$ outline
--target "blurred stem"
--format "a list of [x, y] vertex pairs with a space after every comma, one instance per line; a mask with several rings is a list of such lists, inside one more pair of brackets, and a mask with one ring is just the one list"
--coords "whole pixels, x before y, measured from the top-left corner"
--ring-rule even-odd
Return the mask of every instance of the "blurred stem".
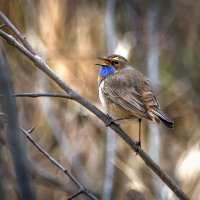
[[[159, 2], [155, 0], [150, 4], [150, 6], [148, 12], [148, 36], [149, 48], [147, 64], [148, 68], [148, 75], [151, 81], [152, 81], [152, 85], [155, 91], [159, 91], [159, 50], [160, 52], [159, 45], [159, 15], [160, 17]], [[161, 142], [160, 138], [159, 127], [155, 124], [150, 123], [152, 124], [149, 125], [150, 131], [150, 153], [155, 161], [160, 164], [160, 142]], [[162, 190], [163, 186], [162, 182], [156, 177], [154, 177], [153, 184], [157, 199], [158, 199], [162, 200], [163, 198]]]
[[110, 200], [112, 196], [113, 182], [115, 169], [115, 165], [116, 147], [116, 140], [114, 132], [109, 128], [107, 128], [107, 132], [106, 137], [107, 141], [106, 142], [106, 164], [105, 168], [106, 168], [104, 184], [103, 193], [103, 200]]
[[[115, 170], [115, 166], [116, 146], [116, 138], [114, 132], [109, 128], [107, 128], [106, 131], [107, 132], [106, 137], [106, 154], [105, 173], [105, 178], [104, 182], [103, 195], [102, 199], [105, 200], [110, 200], [112, 196], [113, 184], [114, 174]], [[115, 18], [115, 13], [116, 1], [114, 0], [107, 0], [107, 2], [105, 12], [106, 17], [105, 18], [105, 26], [106, 34], [107, 46], [107, 50], [110, 54], [111, 53], [113, 52], [115, 47], [116, 47], [116, 39]]]
[[0, 51], [0, 77], [1, 93], [5, 96], [2, 100], [3, 109], [4, 109], [7, 116], [7, 122], [8, 126], [7, 131], [7, 135], [9, 146], [9, 148], [11, 152], [17, 179], [17, 186], [19, 190], [20, 198], [22, 200], [27, 200], [27, 199], [31, 200], [35, 199], [34, 193], [33, 193], [31, 185], [31, 180], [29, 176], [28, 169], [28, 163], [27, 159], [26, 154], [25, 155], [26, 150], [24, 146], [24, 143], [22, 143], [18, 126], [18, 117], [15, 99], [12, 95], [13, 92], [11, 80], [9, 71], [8, 70], [8, 63], [5, 55], [1, 48]]
[[59, 179], [58, 178], [57, 176], [52, 174], [52, 173], [47, 171], [47, 170], [42, 168], [41, 166], [37, 165], [34, 161], [30, 159], [31, 166], [30, 167], [32, 176], [34, 176], [34, 181], [37, 185], [39, 184], [43, 185], [47, 187], [50, 185], [51, 185], [53, 189], [55, 187], [60, 190], [61, 190], [70, 194], [73, 194], [74, 192], [74, 188], [71, 183], [66, 184], [65, 182]]
[[2, 144], [0, 144], [0, 194], [1, 200], [4, 200], [5, 198], [5, 194], [2, 182], [3, 182], [4, 178], [3, 180], [3, 172], [2, 157]]
[[116, 46], [117, 38], [116, 34], [115, 21], [115, 12], [116, 4], [116, 0], [107, 0], [106, 8], [105, 13], [106, 17], [105, 18], [105, 28], [107, 43], [107, 47], [108, 53], [112, 53], [114, 50]]

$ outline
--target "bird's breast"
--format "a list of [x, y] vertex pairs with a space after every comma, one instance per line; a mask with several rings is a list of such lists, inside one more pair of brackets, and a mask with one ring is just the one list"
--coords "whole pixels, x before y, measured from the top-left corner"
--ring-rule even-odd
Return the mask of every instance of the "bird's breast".
[[107, 111], [107, 106], [105, 96], [103, 91], [104, 85], [104, 80], [101, 80], [100, 84], [99, 82], [99, 97], [102, 105]]

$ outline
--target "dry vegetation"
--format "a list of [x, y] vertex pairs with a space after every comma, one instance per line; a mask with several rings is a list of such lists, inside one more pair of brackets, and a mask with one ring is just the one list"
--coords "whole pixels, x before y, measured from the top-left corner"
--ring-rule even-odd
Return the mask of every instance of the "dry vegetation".
[[[159, 49], [160, 58], [159, 69], [159, 89], [157, 95], [163, 108], [175, 121], [175, 129], [170, 130], [160, 125], [160, 141], [159, 155], [161, 168], [175, 180], [191, 199], [200, 199], [200, 113], [199, 99], [200, 95], [199, 85], [200, 81], [200, 61], [199, 57], [200, 47], [200, 1], [194, 0], [190, 1], [182, 0], [174, 1], [163, 1], [156, 2], [160, 11], [158, 23]], [[112, 200], [131, 199], [140, 200], [147, 199], [158, 199], [156, 187], [160, 187], [158, 180], [145, 165], [120, 138], [116, 136], [116, 157], [107, 161], [107, 141], [105, 125], [92, 114], [80, 105], [70, 100], [44, 97], [35, 99], [27, 98], [17, 98], [17, 104], [19, 112], [20, 123], [24, 128], [29, 129], [34, 126], [36, 127], [32, 135], [41, 146], [75, 175], [78, 180], [101, 200], [104, 192], [106, 163], [110, 161], [114, 168]], [[77, 0], [38, 1], [12, 0], [8, 1], [2, 0], [0, 4], [0, 9], [23, 33], [39, 55], [41, 55], [57, 74], [73, 88], [97, 107], [102, 109], [98, 97], [97, 80], [98, 68], [94, 65], [96, 61], [94, 57], [108, 54], [107, 41], [107, 27], [105, 26], [106, 2], [87, 0], [83, 1]], [[116, 1], [115, 15], [116, 37], [120, 44], [128, 45], [129, 51], [127, 55], [131, 63], [142, 72], [147, 75], [147, 57], [149, 49], [148, 32], [148, 12], [150, 5], [145, 1]], [[31, 166], [32, 180], [37, 198], [50, 200], [65, 199], [72, 194], [75, 188], [70, 180], [66, 177], [42, 155], [29, 141], [25, 140], [28, 155]], [[62, 92], [59, 88], [48, 78], [33, 66], [24, 56], [0, 39], [0, 47], [5, 50], [9, 63], [15, 92]], [[19, 199], [16, 184], [12, 161], [5, 137], [5, 124], [0, 120], [0, 132], [1, 176], [6, 199]], [[142, 121], [142, 134], [143, 147], [147, 153], [152, 145], [147, 121]], [[138, 123], [122, 125], [132, 138], [137, 139]], [[175, 199], [170, 190], [161, 184], [161, 193], [166, 197], [162, 199]], [[50, 174], [56, 180], [63, 182], [63, 186], [49, 181]], [[83, 196], [76, 199], [84, 199]]]

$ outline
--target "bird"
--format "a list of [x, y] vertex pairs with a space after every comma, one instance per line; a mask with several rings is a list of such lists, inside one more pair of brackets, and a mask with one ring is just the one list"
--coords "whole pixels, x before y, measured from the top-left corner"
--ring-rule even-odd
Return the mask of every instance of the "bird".
[[138, 119], [139, 123], [139, 138], [137, 144], [141, 147], [141, 123], [142, 119], [146, 119], [152, 121], [158, 122], [162, 122], [169, 128], [174, 128], [174, 121], [161, 110], [158, 102], [154, 93], [153, 92], [150, 80], [144, 75], [139, 71], [129, 64], [128, 60], [122, 56], [117, 54], [113, 54], [106, 57], [96, 57], [103, 63], [98, 63], [95, 65], [101, 66], [98, 77], [98, 82], [99, 96], [102, 106], [106, 109], [107, 113], [114, 121]]

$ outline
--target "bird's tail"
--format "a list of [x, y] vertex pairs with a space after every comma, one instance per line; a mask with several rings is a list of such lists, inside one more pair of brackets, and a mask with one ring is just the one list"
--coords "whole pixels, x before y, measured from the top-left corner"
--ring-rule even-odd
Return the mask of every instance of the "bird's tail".
[[174, 128], [174, 124], [173, 120], [169, 117], [162, 111], [156, 108], [154, 108], [151, 110], [168, 128]]

